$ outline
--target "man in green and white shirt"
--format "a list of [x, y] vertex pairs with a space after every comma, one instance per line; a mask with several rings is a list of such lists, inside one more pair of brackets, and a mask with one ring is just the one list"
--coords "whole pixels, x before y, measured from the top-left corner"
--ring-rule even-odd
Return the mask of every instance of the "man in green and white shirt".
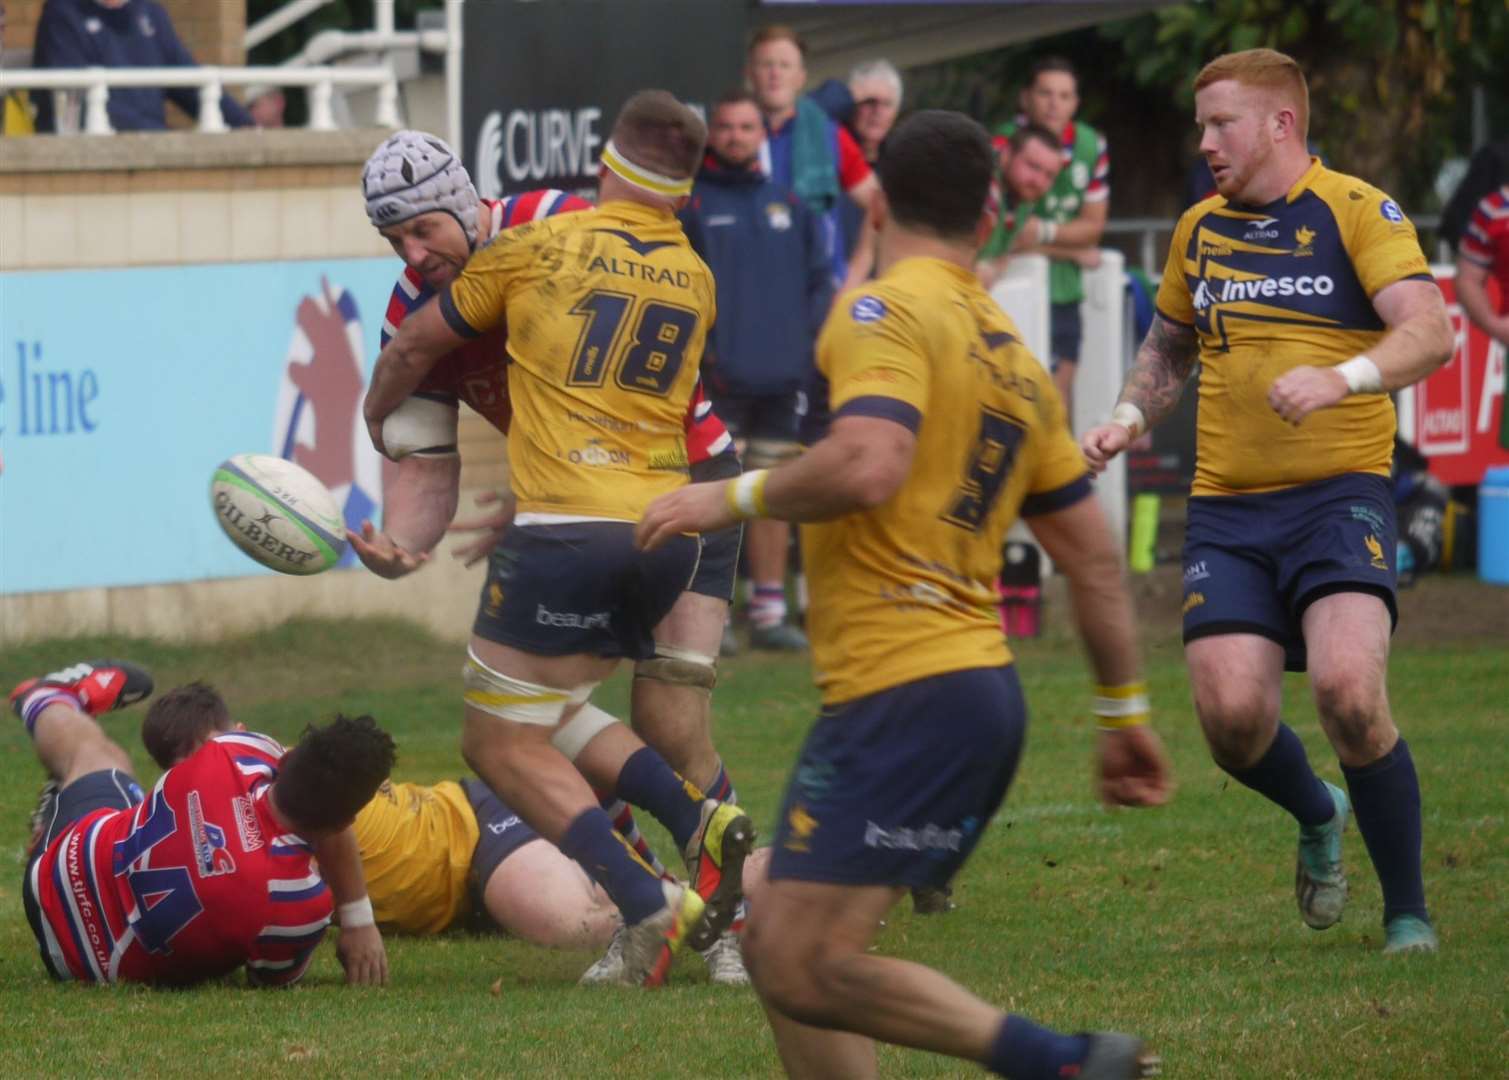
[[1072, 418], [1072, 388], [1082, 335], [1078, 306], [1084, 297], [1081, 270], [1099, 265], [1099, 242], [1107, 221], [1109, 205], [1109, 159], [1104, 138], [1088, 125], [1074, 120], [1079, 105], [1078, 80], [1073, 66], [1061, 57], [1046, 57], [1033, 64], [1021, 96], [1022, 115], [997, 130], [1000, 135], [1010, 137], [1017, 128], [1031, 122], [1061, 135], [1063, 167], [1051, 189], [1031, 212], [1044, 221], [1035, 248], [1017, 247], [1018, 254], [1031, 250], [1051, 257], [1050, 298], [1052, 305], [1051, 365], [1056, 385]]

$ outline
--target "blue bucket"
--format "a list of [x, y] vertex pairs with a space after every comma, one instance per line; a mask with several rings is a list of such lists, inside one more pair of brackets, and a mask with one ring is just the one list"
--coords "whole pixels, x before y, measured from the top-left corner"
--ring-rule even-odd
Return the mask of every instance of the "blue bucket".
[[1480, 579], [1491, 583], [1509, 585], [1509, 466], [1499, 466], [1487, 469], [1478, 492], [1478, 559]]

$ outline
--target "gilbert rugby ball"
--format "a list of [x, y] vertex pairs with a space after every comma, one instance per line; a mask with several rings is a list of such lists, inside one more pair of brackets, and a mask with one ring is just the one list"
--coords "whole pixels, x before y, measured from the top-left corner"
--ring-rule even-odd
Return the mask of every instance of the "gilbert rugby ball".
[[254, 560], [275, 571], [296, 575], [313, 575], [335, 566], [346, 549], [345, 526], [339, 505], [325, 486], [311, 473], [291, 461], [265, 454], [239, 454], [222, 463], [214, 472], [210, 495], [217, 520], [229, 538]]

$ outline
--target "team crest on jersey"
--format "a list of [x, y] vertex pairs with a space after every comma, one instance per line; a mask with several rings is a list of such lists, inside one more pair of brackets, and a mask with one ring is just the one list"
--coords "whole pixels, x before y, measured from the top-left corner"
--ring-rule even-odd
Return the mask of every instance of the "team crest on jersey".
[[243, 852], [249, 853], [264, 847], [264, 840], [257, 818], [252, 799], [246, 796], [234, 796], [232, 801], [238, 836]]
[[1380, 214], [1384, 219], [1397, 224], [1405, 222], [1405, 217], [1399, 206], [1391, 199], [1384, 199], [1380, 205]]
[[198, 790], [193, 790], [186, 796], [191, 835], [199, 877], [203, 878], [234, 873], [236, 868], [233, 858], [228, 849], [226, 831], [204, 818], [201, 799]]
[[864, 324], [874, 323], [885, 317], [887, 310], [886, 306], [880, 298], [872, 295], [866, 295], [856, 299], [851, 307], [851, 316], [856, 322]]
[[1291, 254], [1296, 257], [1304, 257], [1313, 256], [1313, 244], [1316, 234], [1314, 230], [1302, 226], [1295, 231], [1296, 247]]
[[781, 232], [787, 231], [792, 226], [792, 216], [790, 207], [785, 202], [771, 202], [764, 209], [771, 228], [776, 231]]

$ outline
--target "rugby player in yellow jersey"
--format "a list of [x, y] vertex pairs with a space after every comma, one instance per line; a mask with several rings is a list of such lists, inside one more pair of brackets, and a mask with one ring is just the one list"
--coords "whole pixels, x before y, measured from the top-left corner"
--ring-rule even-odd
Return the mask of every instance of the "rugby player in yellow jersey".
[[[465, 778], [431, 784], [384, 782], [370, 802], [359, 811], [352, 826], [374, 918], [381, 931], [427, 936], [460, 926], [498, 930], [530, 943], [557, 948], [605, 947], [621, 925], [621, 917], [606, 893], [573, 861], [540, 837], [479, 780]], [[158, 696], [142, 723], [141, 740], [153, 760], [164, 770], [184, 760], [214, 735], [246, 729], [234, 719], [216, 689], [198, 681]], [[747, 895], [758, 891], [770, 849], [753, 852], [742, 868]]]
[[[1184, 553], [1184, 638], [1196, 709], [1214, 760], [1229, 774], [1287, 810], [1301, 826], [1295, 891], [1305, 924], [1323, 930], [1339, 921], [1347, 891], [1340, 843], [1350, 805], [1382, 885], [1387, 953], [1437, 948], [1425, 903], [1421, 864], [1421, 802], [1415, 766], [1391, 716], [1384, 680], [1395, 606], [1395, 515], [1388, 482], [1396, 417], [1387, 393], [1425, 377], [1451, 355], [1452, 328], [1412, 226], [1391, 198], [1363, 181], [1329, 170], [1307, 152], [1308, 93], [1303, 75], [1291, 57], [1260, 48], [1223, 56], [1206, 65], [1195, 81], [1197, 122], [1218, 192], [1184, 213], [1175, 230], [1153, 321], [1110, 422], [1085, 433], [1083, 450], [1097, 468], [1172, 410], [1195, 363], [1200, 362], [1197, 458]], [[1320, 721], [1340, 761], [1348, 792], [1317, 778], [1295, 733], [1280, 721], [1282, 673], [1307, 666]]]
[[809, 626], [823, 709], [793, 772], [773, 844], [768, 886], [752, 907], [744, 952], [788, 1073], [799, 1077], [873, 1076], [876, 1039], [973, 1060], [1017, 1080], [1107, 1080], [1150, 1075], [1157, 1061], [1135, 1037], [1110, 1034], [1066, 1036], [995, 1008], [929, 968], [867, 951], [882, 919], [908, 887], [945, 885], [972, 851], [1012, 780], [1025, 730], [1025, 704], [994, 605], [1004, 533], [1021, 514], [1069, 579], [1074, 609], [1098, 682], [1100, 793], [1108, 803], [1146, 807], [1167, 800], [1170, 779], [1160, 743], [1149, 727], [1131, 611], [1118, 554], [1050, 377], [970, 270], [990, 221], [983, 212], [994, 156], [982, 127], [957, 113], [925, 111], [908, 118], [885, 140], [877, 163], [880, 279], [839, 299], [818, 340], [818, 367], [827, 384], [832, 426], [800, 459], [726, 483], [692, 485], [656, 499], [640, 522], [639, 541], [651, 549], [690, 529], [711, 530], [744, 516], [799, 520], [812, 592]]
[[670, 829], [679, 846], [697, 856], [692, 890], [661, 881], [616, 833], [585, 779], [552, 739], [585, 743], [605, 714], [584, 708], [593, 690], [620, 660], [654, 657], [653, 631], [693, 576], [701, 545], [697, 536], [683, 536], [650, 556], [635, 550], [632, 527], [651, 498], [687, 482], [684, 420], [715, 309], [712, 275], [691, 249], [674, 214], [686, 199], [705, 144], [706, 128], [696, 114], [664, 91], [643, 91], [625, 102], [603, 151], [599, 208], [505, 231], [471, 258], [458, 278], [406, 318], [378, 359], [363, 411], [375, 446], [383, 451], [382, 424], [441, 356], [507, 321], [508, 388], [514, 412], [509, 437], [511, 481], [518, 507], [514, 523], [492, 555], [466, 662], [463, 753], [476, 773], [533, 828], [583, 865], [624, 915], [622, 982], [658, 986], [682, 945], [705, 949], [729, 925], [740, 901], [739, 868], [753, 841], [752, 823], [738, 808], [708, 801], [647, 746], [625, 762], [613, 785], [620, 799], [648, 809]]

